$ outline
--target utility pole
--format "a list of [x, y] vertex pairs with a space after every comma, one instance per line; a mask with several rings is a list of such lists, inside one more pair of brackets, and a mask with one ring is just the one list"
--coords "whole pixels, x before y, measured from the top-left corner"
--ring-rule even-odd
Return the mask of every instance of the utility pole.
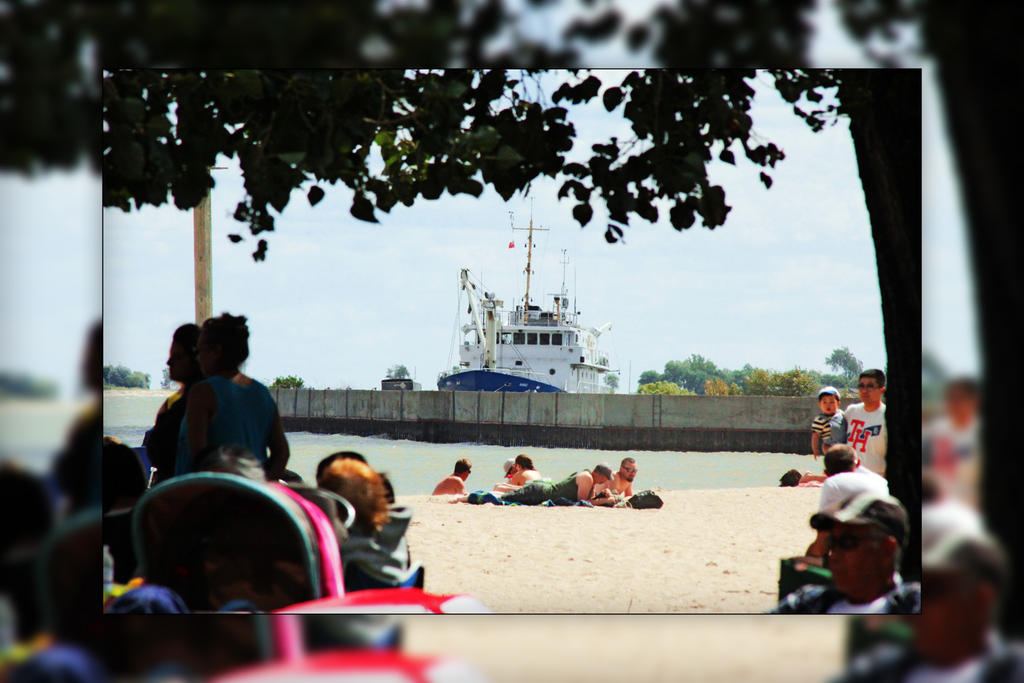
[[200, 327], [206, 319], [212, 317], [212, 248], [211, 225], [211, 204], [210, 193], [208, 192], [193, 210], [194, 236], [194, 282], [195, 304], [195, 321]]
[[[194, 280], [195, 314], [196, 324], [201, 326], [203, 322], [212, 316], [212, 246], [211, 223], [211, 193], [208, 189], [206, 194], [200, 201], [193, 211], [194, 237]], [[226, 167], [210, 167], [210, 170], [222, 169]]]

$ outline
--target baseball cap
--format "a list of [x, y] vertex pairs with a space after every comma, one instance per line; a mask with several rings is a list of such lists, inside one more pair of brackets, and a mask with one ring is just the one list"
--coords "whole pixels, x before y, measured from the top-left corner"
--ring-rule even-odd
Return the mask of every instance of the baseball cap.
[[507, 474], [512, 467], [515, 463], [514, 459], [507, 459], [503, 465], [504, 472]]
[[889, 495], [882, 495], [869, 491], [856, 494], [843, 501], [837, 509], [817, 513], [810, 518], [810, 526], [817, 530], [828, 531], [837, 523], [873, 525], [893, 536], [902, 547], [906, 544], [909, 529], [907, 512], [899, 500]]
[[946, 534], [924, 547], [922, 557], [922, 568], [927, 571], [948, 572], [964, 575], [989, 583], [1000, 589], [1004, 588], [1009, 578], [1009, 569], [1007, 557], [1000, 544], [989, 533], [976, 529], [957, 529]]
[[840, 397], [840, 393], [835, 387], [831, 386], [825, 386], [818, 391], [817, 396], [818, 400], [824, 395], [829, 394], [834, 395], [838, 398]]

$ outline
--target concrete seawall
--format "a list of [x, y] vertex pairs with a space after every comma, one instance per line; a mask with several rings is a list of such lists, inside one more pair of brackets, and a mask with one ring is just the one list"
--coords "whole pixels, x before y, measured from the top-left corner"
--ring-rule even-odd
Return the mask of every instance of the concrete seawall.
[[[813, 397], [627, 395], [348, 390], [272, 389], [286, 430], [384, 436], [436, 443], [474, 442], [499, 445], [566, 447], [611, 450], [744, 451], [810, 454], [810, 422], [819, 410]], [[854, 401], [844, 400], [843, 407]]]

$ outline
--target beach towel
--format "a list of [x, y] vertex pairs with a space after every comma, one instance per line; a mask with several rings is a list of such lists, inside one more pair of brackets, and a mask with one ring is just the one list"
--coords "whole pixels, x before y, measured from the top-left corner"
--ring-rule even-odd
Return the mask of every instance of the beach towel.
[[574, 500], [564, 497], [557, 497], [559, 498], [550, 499], [541, 503], [541, 506], [579, 506], [592, 508], [595, 506], [588, 501]]

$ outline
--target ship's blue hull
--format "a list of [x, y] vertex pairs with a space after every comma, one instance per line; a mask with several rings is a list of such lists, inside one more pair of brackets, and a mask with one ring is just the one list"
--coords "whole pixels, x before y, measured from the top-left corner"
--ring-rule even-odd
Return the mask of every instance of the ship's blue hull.
[[438, 390], [484, 391], [493, 392], [502, 391], [515, 392], [540, 392], [545, 393], [562, 392], [562, 390], [550, 384], [500, 372], [484, 370], [470, 370], [443, 377], [438, 383]]

